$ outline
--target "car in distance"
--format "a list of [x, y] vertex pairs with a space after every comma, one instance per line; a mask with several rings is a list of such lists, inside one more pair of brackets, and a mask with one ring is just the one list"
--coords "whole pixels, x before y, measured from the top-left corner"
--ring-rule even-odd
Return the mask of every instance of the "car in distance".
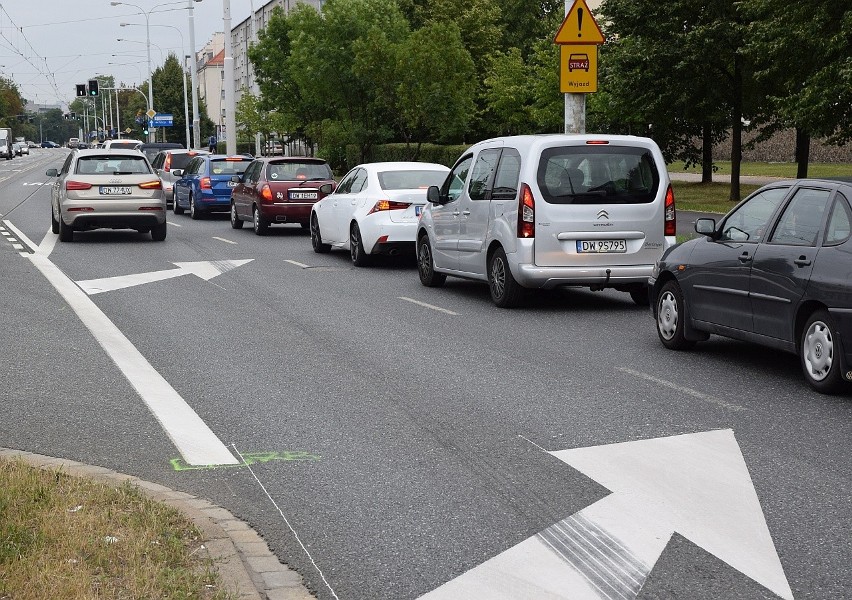
[[138, 149], [144, 142], [140, 140], [130, 139], [109, 139], [102, 143], [101, 149], [123, 149], [127, 150]]
[[61, 146], [55, 142], [51, 141], [44, 141], [42, 142], [41, 143], [41, 147], [44, 148], [58, 148]]
[[30, 154], [28, 144], [25, 142], [16, 142], [16, 143], [19, 147], [19, 153], [21, 156]]
[[353, 264], [360, 267], [368, 265], [374, 255], [383, 254], [396, 255], [402, 251], [414, 249], [417, 224], [426, 201], [426, 189], [444, 180], [449, 170], [446, 166], [432, 163], [406, 162], [381, 162], [358, 165], [343, 177], [334, 192], [314, 204], [311, 210], [310, 232], [313, 249], [319, 253], [326, 252], [335, 247], [349, 250]]
[[495, 305], [506, 308], [518, 305], [527, 288], [587, 287], [593, 290], [612, 288], [629, 293], [636, 304], [648, 305], [647, 279], [665, 248], [675, 244], [675, 204], [665, 162], [658, 146], [650, 138], [606, 135], [536, 135], [498, 138], [477, 143], [462, 154], [441, 186], [428, 189], [428, 202], [417, 229], [418, 272], [423, 286], [442, 286], [448, 275], [487, 282]]
[[153, 240], [164, 241], [167, 232], [165, 200], [161, 182], [144, 156], [138, 151], [120, 150], [86, 149], [70, 153], [60, 169], [49, 169], [45, 175], [55, 178], [51, 188], [51, 221], [53, 233], [58, 233], [61, 242], [72, 242], [75, 231], [86, 231], [99, 228], [122, 229], [135, 229], [141, 233], [150, 232]]
[[266, 233], [270, 225], [278, 223], [296, 223], [308, 230], [312, 206], [335, 188], [335, 183], [332, 171], [327, 162], [319, 158], [298, 157], [280, 158], [256, 158], [241, 176], [234, 175], [233, 181], [236, 185], [231, 192], [231, 226], [236, 229], [242, 228], [244, 221], [251, 221], [256, 235], [262, 235]]
[[669, 249], [655, 267], [650, 281], [653, 312], [660, 341], [668, 349], [685, 350], [715, 334], [798, 354], [805, 380], [817, 391], [829, 394], [843, 390], [852, 379], [852, 250], [852, 182], [804, 179], [774, 182], [755, 191], [716, 223], [714, 219], [698, 219], [694, 227], [701, 236]]
[[15, 156], [22, 156], [23, 153], [22, 148], [23, 144], [20, 142], [13, 142], [12, 146], [13, 150]]
[[180, 148], [170, 149], [160, 150], [151, 161], [152, 166], [163, 182], [163, 187], [168, 205], [173, 205], [173, 190], [174, 182], [181, 177], [185, 168], [193, 157], [197, 156], [209, 154], [209, 152], [203, 150], [199, 151]]
[[183, 149], [184, 147], [182, 144], [173, 142], [155, 142], [151, 143], [145, 143], [141, 144], [136, 148], [145, 154], [149, 161], [153, 162], [154, 159], [160, 151], [170, 149]]
[[213, 212], [225, 212], [230, 210], [230, 197], [232, 188], [237, 185], [232, 179], [234, 175], [242, 175], [253, 159], [242, 155], [231, 156], [219, 154], [205, 154], [196, 156], [190, 160], [181, 176], [173, 185], [173, 210], [175, 214], [182, 214], [188, 209], [191, 219], [200, 219], [205, 214]]

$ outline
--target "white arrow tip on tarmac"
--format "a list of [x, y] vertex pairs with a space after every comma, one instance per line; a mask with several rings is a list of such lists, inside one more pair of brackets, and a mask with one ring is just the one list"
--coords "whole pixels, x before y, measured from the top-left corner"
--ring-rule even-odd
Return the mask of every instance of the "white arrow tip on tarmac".
[[728, 429], [592, 447], [557, 451], [550, 453], [585, 474], [620, 496], [646, 518], [682, 535], [783, 598], [792, 600], [793, 596], [772, 540], [746, 464], [732, 431]]
[[205, 280], [209, 280], [221, 274], [248, 263], [254, 259], [244, 259], [242, 260], [201, 261], [195, 262], [179, 262], [173, 263], [178, 267], [191, 273]]

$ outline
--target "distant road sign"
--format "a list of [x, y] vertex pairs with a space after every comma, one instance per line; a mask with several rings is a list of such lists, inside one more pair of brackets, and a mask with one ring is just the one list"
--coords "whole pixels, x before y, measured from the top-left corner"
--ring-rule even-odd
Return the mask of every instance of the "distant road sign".
[[152, 107], [152, 109], [147, 110], [145, 114], [150, 118], [154, 118], [157, 113], [156, 112]]
[[168, 127], [173, 126], [173, 114], [156, 114], [151, 118], [150, 125], [152, 127]]
[[558, 31], [554, 40], [556, 44], [579, 44], [583, 45], [604, 43], [604, 37], [598, 25], [594, 19], [585, 0], [575, 0]]

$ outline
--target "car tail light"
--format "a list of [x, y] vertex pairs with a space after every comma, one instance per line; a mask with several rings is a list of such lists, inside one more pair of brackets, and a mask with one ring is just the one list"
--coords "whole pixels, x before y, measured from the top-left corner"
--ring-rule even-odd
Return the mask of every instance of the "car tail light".
[[247, 157], [239, 156], [230, 156], [225, 158], [225, 161], [230, 162], [238, 162], [245, 161]]
[[87, 190], [92, 188], [92, 184], [88, 183], [75, 181], [71, 180], [67, 180], [65, 185], [65, 189], [70, 191], [71, 190]]
[[535, 238], [535, 203], [533, 195], [528, 185], [523, 182], [519, 195], [518, 218], [518, 238]]
[[162, 184], [160, 180], [156, 180], [154, 181], [144, 182], [137, 185], [142, 189], [162, 189]]
[[588, 145], [605, 145], [609, 144], [609, 141], [605, 140], [587, 140], [586, 143]]
[[168, 171], [170, 171], [171, 163], [171, 159], [172, 155], [171, 154], [167, 154], [165, 158], [164, 163], [163, 170]]
[[94, 208], [90, 207], [71, 207], [66, 210], [69, 212], [94, 212]]
[[261, 189], [260, 194], [263, 199], [268, 202], [273, 202], [273, 197], [271, 189], [268, 184], [264, 184]]
[[203, 189], [212, 189], [212, 186], [210, 177], [202, 177], [200, 181], [200, 188]]
[[399, 202], [387, 200], [379, 200], [367, 214], [372, 214], [378, 212], [392, 210], [404, 210], [410, 207], [410, 203]]
[[672, 236], [676, 235], [676, 215], [675, 200], [671, 184], [670, 183], [667, 189], [665, 198], [664, 221], [664, 235], [668, 236]]

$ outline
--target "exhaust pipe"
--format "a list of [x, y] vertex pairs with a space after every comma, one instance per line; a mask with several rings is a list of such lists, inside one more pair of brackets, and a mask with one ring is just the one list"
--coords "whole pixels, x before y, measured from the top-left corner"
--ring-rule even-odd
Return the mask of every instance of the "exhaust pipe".
[[399, 253], [399, 249], [397, 248], [391, 248], [389, 251], [389, 255], [392, 256], [397, 256]]

